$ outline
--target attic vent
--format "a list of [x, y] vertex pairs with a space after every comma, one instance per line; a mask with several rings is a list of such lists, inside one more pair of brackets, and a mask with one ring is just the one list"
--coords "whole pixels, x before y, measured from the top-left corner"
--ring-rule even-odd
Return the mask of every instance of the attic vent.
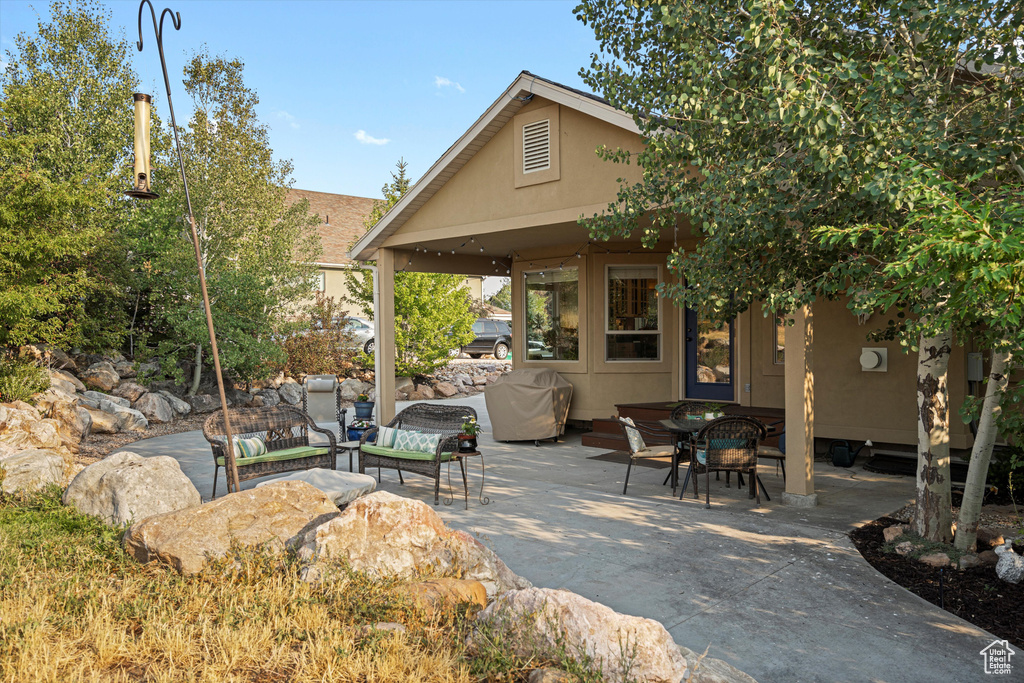
[[546, 119], [532, 123], [523, 126], [523, 174], [550, 169], [551, 158], [550, 151], [550, 120]]

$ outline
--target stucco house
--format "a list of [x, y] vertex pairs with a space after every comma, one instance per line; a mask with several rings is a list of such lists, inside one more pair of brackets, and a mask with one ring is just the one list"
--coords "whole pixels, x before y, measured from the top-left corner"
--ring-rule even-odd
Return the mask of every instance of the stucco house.
[[[319, 218], [317, 229], [321, 241], [323, 253], [316, 265], [320, 273], [314, 289], [339, 301], [341, 309], [348, 314], [358, 314], [351, 305], [344, 303], [344, 297], [348, 294], [344, 272], [359, 265], [347, 253], [349, 248], [366, 230], [364, 223], [366, 217], [371, 212], [375, 199], [371, 198], [313, 191], [292, 188], [288, 190], [287, 203], [291, 205], [303, 199], [308, 200], [310, 213], [316, 214]], [[482, 276], [467, 276], [465, 285], [476, 302], [481, 299]]]
[[[592, 421], [611, 416], [621, 404], [710, 399], [752, 408], [784, 411], [787, 428], [787, 500], [794, 504], [813, 504], [813, 439], [846, 439], [910, 445], [916, 443], [916, 356], [905, 355], [896, 343], [867, 343], [866, 333], [885, 322], [880, 314], [865, 320], [850, 314], [843, 302], [823, 302], [794, 315], [795, 325], [779, 325], [760, 310], [749, 310], [724, 327], [716, 327], [658, 298], [655, 285], [670, 278], [665, 258], [674, 247], [694, 247], [697, 239], [684, 221], [649, 251], [636, 239], [592, 241], [577, 219], [602, 212], [617, 194], [619, 176], [630, 182], [640, 179], [637, 168], [603, 162], [594, 153], [600, 145], [639, 151], [643, 144], [631, 117], [598, 97], [523, 72], [384, 217], [350, 249], [354, 260], [376, 260], [380, 269], [380, 340], [390, 333], [393, 312], [393, 272], [400, 270], [511, 276], [512, 287], [513, 366], [554, 368], [574, 386], [569, 419]], [[968, 347], [956, 347], [949, 365], [951, 405], [959, 405], [968, 391]], [[380, 419], [394, 415], [394, 357], [381, 342]], [[954, 416], [951, 422], [951, 447], [966, 448], [973, 442], [969, 428]]]

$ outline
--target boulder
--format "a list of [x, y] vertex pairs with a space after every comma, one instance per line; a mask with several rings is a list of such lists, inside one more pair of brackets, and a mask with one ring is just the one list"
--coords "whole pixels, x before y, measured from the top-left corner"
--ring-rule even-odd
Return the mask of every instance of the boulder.
[[20, 401], [0, 405], [0, 441], [14, 451], [33, 449], [47, 449], [62, 453], [68, 452], [60, 435], [60, 424], [52, 418], [44, 418], [36, 408]]
[[159, 376], [161, 372], [159, 362], [154, 360], [139, 365], [136, 376], [151, 377]]
[[450, 383], [446, 382], [439, 382], [434, 387], [434, 391], [441, 396], [445, 398], [451, 398], [459, 393], [458, 389]]
[[62, 485], [64, 478], [64, 459], [58, 454], [50, 450], [42, 449], [28, 449], [0, 457], [0, 467], [5, 472], [0, 482], [0, 491], [6, 494], [33, 493], [51, 484]]
[[201, 414], [213, 412], [221, 407], [219, 398], [209, 394], [200, 394], [192, 396], [187, 396], [185, 399], [191, 407], [194, 412]]
[[50, 386], [63, 392], [72, 395], [76, 393], [76, 387], [74, 383], [68, 381], [56, 372], [57, 371], [49, 371], [50, 379]]
[[419, 396], [421, 400], [430, 400], [436, 397], [434, 389], [428, 385], [424, 384], [422, 385], [417, 385], [416, 392]]
[[586, 653], [608, 682], [641, 681], [652, 683], [676, 683], [680, 681], [729, 681], [753, 683], [753, 679], [722, 661], [706, 658], [697, 663], [698, 655], [677, 645], [662, 624], [654, 620], [617, 613], [610, 608], [565, 590], [531, 588], [509, 591], [477, 615], [477, 629], [470, 637], [470, 648], [494, 631], [501, 633], [518, 656], [557, 662], [561, 652]]
[[95, 409], [82, 407], [90, 415], [91, 425], [91, 433], [104, 434], [112, 434], [120, 432], [120, 421], [117, 416], [110, 413]]
[[1001, 532], [984, 527], [977, 528], [977, 542], [980, 547], [989, 548], [994, 548], [1002, 545], [1006, 542]]
[[279, 386], [278, 391], [281, 399], [286, 403], [294, 406], [300, 404], [302, 399], [302, 388], [300, 384], [291, 379], [287, 379]]
[[134, 378], [137, 373], [134, 364], [122, 359], [114, 364], [114, 368], [117, 373], [122, 379], [127, 378]]
[[414, 380], [410, 377], [401, 377], [395, 376], [395, 387], [396, 391], [401, 391], [408, 394], [414, 389]]
[[978, 553], [978, 559], [982, 566], [990, 566], [994, 567], [998, 562], [999, 556], [993, 550], [988, 550]]
[[77, 371], [77, 366], [74, 360], [63, 351], [45, 344], [31, 344], [19, 348], [18, 352], [18, 356], [32, 359], [42, 366], [48, 367], [52, 369]]
[[696, 372], [697, 376], [697, 381], [701, 383], [716, 383], [717, 379], [715, 373], [712, 369], [705, 366], [697, 366]]
[[176, 416], [169, 403], [163, 396], [153, 393], [146, 393], [133, 404], [133, 408], [142, 414], [148, 421], [157, 424], [173, 422]]
[[1011, 542], [1007, 542], [1002, 546], [996, 547], [994, 551], [998, 556], [998, 560], [995, 568], [997, 576], [1001, 579], [1010, 583], [1017, 584], [1024, 578], [1024, 558], [1013, 551]]
[[58, 431], [65, 445], [76, 446], [87, 436], [91, 433], [92, 419], [87, 410], [71, 401], [56, 401], [50, 406], [49, 417], [58, 423]]
[[353, 378], [348, 378], [341, 382], [338, 390], [341, 396], [342, 400], [352, 402], [362, 393], [366, 393], [372, 386]]
[[132, 525], [125, 535], [125, 545], [128, 552], [141, 563], [158, 561], [168, 564], [184, 575], [200, 572], [208, 558], [220, 557], [227, 553], [234, 541], [242, 545], [265, 545], [278, 550], [300, 541], [307, 532], [320, 526], [338, 514], [338, 509], [323, 493], [305, 482], [287, 481], [233, 493], [197, 507], [153, 516]]
[[453, 382], [458, 385], [473, 385], [473, 379], [468, 374], [462, 373], [456, 373], [453, 378]]
[[473, 377], [472, 382], [474, 386], [482, 386], [487, 384], [487, 378], [482, 375]]
[[127, 451], [115, 453], [84, 468], [74, 479], [64, 493], [63, 502], [86, 514], [97, 517], [109, 525], [116, 526], [139, 521], [155, 515], [199, 506], [202, 502], [201, 496], [187, 477], [183, 474], [177, 461], [169, 456], [144, 457]]
[[104, 400], [100, 402], [100, 410], [104, 412], [109, 413], [117, 419], [118, 431], [144, 431], [148, 426], [148, 419], [140, 412], [132, 408], [126, 407], [114, 402]]
[[261, 398], [264, 406], [273, 406], [277, 405], [282, 401], [277, 390], [269, 388], [258, 391], [257, 395]]
[[462, 604], [477, 605], [480, 609], [487, 606], [487, 597], [486, 590], [480, 582], [469, 580], [449, 578], [440, 578], [397, 586], [395, 593], [405, 596], [415, 605], [431, 616], [448, 606], [454, 606]]
[[514, 574], [493, 552], [467, 533], [447, 528], [437, 513], [425, 503], [384, 492], [375, 492], [352, 502], [340, 516], [310, 531], [302, 541], [299, 556], [304, 559], [338, 557], [346, 559], [353, 569], [381, 576], [414, 577], [429, 569], [440, 575], [453, 574], [482, 583], [490, 596], [515, 588], [529, 587], [529, 582]]
[[963, 570], [980, 566], [981, 562], [978, 555], [971, 554], [967, 554], [960, 557], [958, 564], [959, 569]]
[[115, 396], [123, 398], [131, 403], [135, 402], [148, 392], [146, 388], [134, 382], [122, 382], [116, 387], [112, 393]]
[[159, 390], [157, 393], [167, 401], [176, 416], [183, 416], [191, 413], [192, 409], [190, 404], [165, 390]]
[[99, 404], [103, 401], [108, 401], [126, 408], [131, 407], [131, 401], [127, 398], [111, 394], [108, 394], [90, 390], [84, 392], [79, 399], [82, 402], [91, 407], [98, 409], [102, 409]]
[[[230, 407], [246, 407], [252, 402], [253, 396], [246, 392], [231, 387], [225, 389], [225, 395]], [[217, 397], [217, 407], [220, 407], [219, 397]]]
[[952, 562], [948, 555], [943, 552], [934, 552], [921, 555], [918, 560], [925, 565], [937, 568], [951, 566]]
[[76, 376], [65, 370], [55, 370], [51, 369], [50, 372], [51, 378], [58, 378], [73, 385], [76, 392], [82, 392], [86, 391], [86, 387]]
[[120, 383], [120, 377], [116, 371], [113, 364], [107, 361], [102, 361], [91, 365], [81, 374], [81, 378], [84, 384], [108, 392], [114, 389]]
[[404, 392], [396, 390], [395, 395], [395, 401], [403, 401], [408, 400], [410, 395]]
[[43, 416], [49, 417], [53, 405], [58, 402], [64, 402], [77, 403], [77, 394], [74, 392], [68, 392], [55, 386], [52, 386], [45, 391], [32, 396], [37, 408]]
[[900, 525], [895, 525], [883, 529], [883, 536], [886, 543], [890, 543], [894, 541], [898, 538], [903, 535], [904, 531]]
[[915, 551], [916, 547], [912, 542], [908, 541], [904, 541], [897, 544], [894, 549], [896, 553], [902, 556], [906, 556], [909, 555]]

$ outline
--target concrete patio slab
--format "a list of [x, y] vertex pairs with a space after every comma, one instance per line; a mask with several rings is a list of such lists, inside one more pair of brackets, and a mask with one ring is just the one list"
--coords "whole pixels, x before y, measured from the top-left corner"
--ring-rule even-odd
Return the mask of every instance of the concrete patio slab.
[[[603, 451], [580, 446], [579, 434], [569, 434], [562, 443], [495, 443], [488, 438], [490, 430], [482, 396], [456, 401], [476, 408], [486, 432], [480, 439], [485, 458], [487, 507], [479, 504], [480, 463], [469, 459], [470, 509], [464, 509], [458, 467], [453, 473], [454, 505], [435, 507], [449, 525], [474, 534], [499, 554], [513, 570], [540, 586], [565, 588], [624, 612], [660, 620], [679, 643], [727, 661], [761, 681], [967, 681], [984, 679], [981, 652], [995, 637], [927, 603], [887, 580], [863, 560], [845, 534], [859, 525], [902, 507], [913, 498], [914, 480], [815, 463], [819, 506], [809, 510], [781, 505], [782, 479], [769, 466], [761, 476], [772, 498], [758, 509], [742, 490], [711, 480], [712, 509], [706, 509], [689, 494], [681, 501], [662, 485], [666, 469], [634, 468], [627, 496], [620, 495], [626, 466], [587, 458]], [[212, 487], [212, 456], [200, 432], [139, 441], [125, 448], [146, 455], [173, 455], [205, 497]], [[432, 503], [434, 482], [416, 475], [407, 475], [403, 487], [395, 472], [385, 470], [377, 488]], [[245, 489], [261, 481], [243, 482]]]

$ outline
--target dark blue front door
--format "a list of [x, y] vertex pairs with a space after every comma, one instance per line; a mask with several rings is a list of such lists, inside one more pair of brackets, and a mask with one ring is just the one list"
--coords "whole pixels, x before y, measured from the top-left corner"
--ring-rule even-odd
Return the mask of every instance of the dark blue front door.
[[733, 323], [718, 323], [707, 320], [699, 320], [695, 311], [687, 308], [685, 318], [685, 344], [686, 398], [691, 399], [723, 401], [731, 401], [735, 400], [734, 381], [734, 342]]

